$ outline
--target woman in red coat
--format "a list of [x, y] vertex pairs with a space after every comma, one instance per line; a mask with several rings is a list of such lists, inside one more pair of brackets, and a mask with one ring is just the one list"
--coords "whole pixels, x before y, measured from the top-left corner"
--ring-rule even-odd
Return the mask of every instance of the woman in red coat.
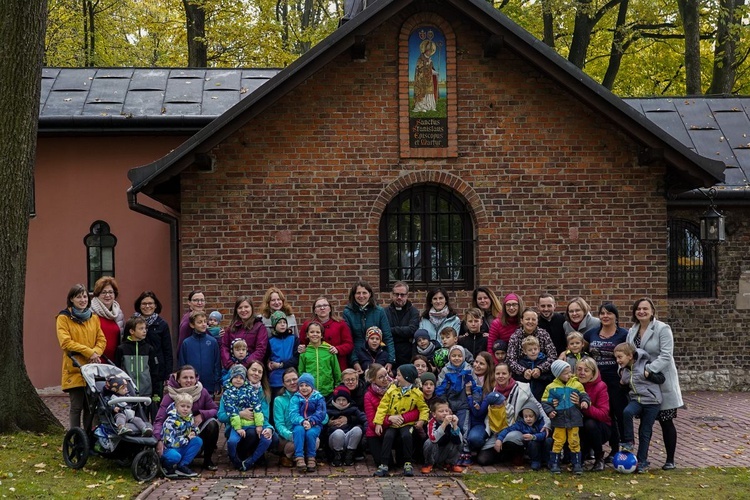
[[314, 302], [312, 310], [314, 317], [304, 322], [299, 333], [300, 342], [299, 345], [299, 353], [305, 352], [306, 346], [306, 334], [308, 326], [312, 321], [316, 321], [322, 324], [324, 328], [323, 335], [323, 340], [331, 345], [330, 352], [336, 355], [342, 371], [348, 368], [348, 358], [354, 348], [353, 338], [351, 332], [347, 323], [341, 319], [334, 317], [331, 305], [327, 298], [320, 297]]
[[577, 376], [591, 399], [591, 403], [587, 409], [581, 410], [584, 416], [584, 424], [580, 433], [582, 450], [588, 454], [588, 450], [593, 450], [595, 462], [589, 471], [604, 471], [603, 444], [609, 440], [611, 428], [609, 397], [606, 384], [601, 379], [597, 365], [593, 358], [584, 357], [577, 363], [576, 370]]
[[107, 343], [106, 348], [103, 354], [110, 360], [114, 360], [115, 351], [121, 340], [125, 321], [124, 315], [117, 300], [119, 291], [116, 280], [110, 276], [103, 276], [95, 282], [91, 304], [91, 311], [99, 317], [101, 328], [105, 336]]

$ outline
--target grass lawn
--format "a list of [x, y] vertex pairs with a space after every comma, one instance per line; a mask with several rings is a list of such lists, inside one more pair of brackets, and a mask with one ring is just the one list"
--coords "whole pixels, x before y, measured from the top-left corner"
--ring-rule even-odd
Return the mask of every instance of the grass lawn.
[[547, 471], [510, 473], [476, 474], [466, 473], [462, 478], [468, 489], [482, 500], [499, 499], [540, 499], [566, 498], [583, 499], [683, 499], [700, 498], [721, 500], [750, 498], [750, 470], [745, 468], [712, 468], [702, 469], [679, 469], [667, 472], [657, 469], [645, 474], [620, 474], [611, 469], [598, 473], [585, 473], [578, 477], [568, 472], [554, 475]]
[[10, 435], [0, 435], [0, 498], [58, 498], [95, 499], [99, 498], [114, 499], [121, 498], [130, 499], [146, 488], [147, 484], [139, 484], [133, 479], [129, 467], [121, 467], [114, 461], [90, 456], [85, 467], [80, 470], [69, 469], [64, 463], [62, 456], [63, 433], [57, 434], [43, 434], [19, 433]]

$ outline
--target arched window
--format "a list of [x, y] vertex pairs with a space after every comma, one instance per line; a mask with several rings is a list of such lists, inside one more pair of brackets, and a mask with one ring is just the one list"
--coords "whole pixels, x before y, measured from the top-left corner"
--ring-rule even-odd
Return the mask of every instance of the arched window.
[[418, 289], [427, 289], [438, 285], [454, 290], [473, 289], [475, 268], [474, 263], [474, 234], [471, 216], [465, 201], [449, 188], [435, 184], [417, 184], [399, 193], [389, 202], [381, 219], [380, 228], [380, 290], [388, 290], [390, 284], [397, 280], [406, 281]]
[[718, 271], [717, 267], [716, 250], [714, 246], [704, 244], [700, 239], [700, 230], [698, 225], [690, 221], [681, 219], [670, 219], [668, 223], [669, 232], [668, 243], [668, 293], [670, 297], [678, 298], [699, 297], [715, 297]]
[[84, 239], [87, 251], [88, 289], [92, 290], [95, 283], [101, 276], [115, 276], [115, 261], [114, 248], [117, 242], [117, 238], [111, 234], [109, 225], [105, 221], [98, 220], [93, 223], [90, 228], [90, 232]]

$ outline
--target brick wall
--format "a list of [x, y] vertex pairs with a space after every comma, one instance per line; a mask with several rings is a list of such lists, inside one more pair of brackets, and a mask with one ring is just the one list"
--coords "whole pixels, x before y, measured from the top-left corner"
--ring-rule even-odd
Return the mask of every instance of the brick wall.
[[[685, 386], [702, 390], [717, 389], [750, 390], [750, 375], [747, 370], [750, 365], [750, 310], [737, 310], [736, 305], [740, 275], [750, 270], [750, 211], [746, 208], [721, 208], [726, 217], [728, 232], [727, 241], [718, 247], [719, 284], [717, 297], [712, 299], [670, 299], [666, 321], [672, 326], [675, 339], [675, 359], [681, 374], [681, 383]], [[670, 216], [691, 220], [697, 223], [705, 207], [692, 210], [686, 209], [670, 210]]]
[[[659, 167], [638, 166], [635, 146], [610, 123], [564, 93], [561, 89], [506, 48], [493, 58], [482, 58], [482, 28], [461, 21], [460, 13], [444, 12], [456, 36], [457, 157], [426, 159], [401, 158], [399, 151], [398, 39], [403, 20], [392, 20], [367, 36], [367, 61], [354, 63], [347, 53], [337, 58], [213, 150], [217, 165], [214, 173], [185, 172], [182, 177], [182, 295], [196, 286], [206, 290], [208, 301], [228, 312], [238, 294], [249, 294], [257, 307], [266, 288], [274, 284], [283, 290], [299, 316], [307, 317], [313, 298], [324, 293], [341, 312], [351, 283], [360, 276], [378, 285], [378, 225], [382, 207], [404, 184], [437, 180], [458, 189], [470, 203], [476, 223], [477, 284], [488, 285], [500, 293], [519, 292], [529, 302], [544, 290], [556, 294], [561, 302], [580, 294], [594, 304], [611, 299], [625, 312], [637, 296], [651, 295], [661, 310], [666, 310], [666, 202], [656, 187], [665, 172]], [[461, 313], [468, 304], [470, 292], [458, 292], [453, 301]], [[421, 308], [425, 293], [419, 292], [413, 300]], [[382, 303], [389, 297], [381, 291]]]

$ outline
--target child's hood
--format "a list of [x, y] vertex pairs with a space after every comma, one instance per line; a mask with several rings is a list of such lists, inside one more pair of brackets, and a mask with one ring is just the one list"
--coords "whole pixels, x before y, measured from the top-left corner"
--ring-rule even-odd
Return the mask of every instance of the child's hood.
[[535, 422], [539, 420], [539, 409], [537, 405], [533, 401], [529, 401], [523, 406], [522, 406], [521, 410], [518, 415], [520, 416], [518, 418], [522, 419], [523, 410], [527, 409], [533, 411], [534, 414], [536, 418], [535, 417]]

